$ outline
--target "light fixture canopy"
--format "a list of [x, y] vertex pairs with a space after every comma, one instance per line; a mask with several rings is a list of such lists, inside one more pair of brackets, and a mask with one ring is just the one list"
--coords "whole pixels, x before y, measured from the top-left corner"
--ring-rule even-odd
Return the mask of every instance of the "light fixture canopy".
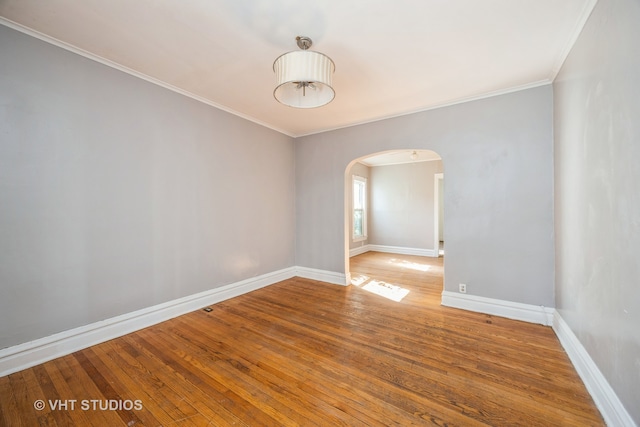
[[332, 75], [336, 68], [331, 58], [319, 52], [307, 50], [313, 44], [310, 38], [302, 36], [297, 36], [296, 41], [301, 50], [285, 53], [276, 59], [273, 66], [277, 81], [273, 96], [282, 104], [297, 108], [316, 108], [327, 104], [335, 98], [335, 92], [332, 86]]

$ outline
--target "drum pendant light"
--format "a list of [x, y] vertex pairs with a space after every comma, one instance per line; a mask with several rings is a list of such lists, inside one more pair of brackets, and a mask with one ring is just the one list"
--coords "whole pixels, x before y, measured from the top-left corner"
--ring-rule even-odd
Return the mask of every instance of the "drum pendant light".
[[316, 108], [327, 104], [335, 98], [335, 92], [332, 86], [332, 77], [335, 67], [333, 61], [327, 56], [321, 53], [308, 50], [312, 43], [310, 38], [299, 35], [296, 39], [300, 51], [293, 51], [282, 55], [275, 60], [273, 67], [277, 81], [274, 96], [279, 102], [285, 105], [297, 108]]

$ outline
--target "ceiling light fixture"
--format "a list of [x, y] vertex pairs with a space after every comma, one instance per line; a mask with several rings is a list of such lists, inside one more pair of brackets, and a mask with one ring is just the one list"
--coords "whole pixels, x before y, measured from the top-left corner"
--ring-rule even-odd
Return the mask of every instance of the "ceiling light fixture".
[[275, 60], [273, 67], [277, 80], [274, 96], [280, 103], [297, 108], [313, 108], [325, 105], [332, 101], [336, 95], [332, 85], [332, 75], [335, 70], [335, 66], [331, 58], [321, 53], [308, 50], [312, 44], [312, 39], [302, 36], [296, 36], [296, 42], [301, 51], [294, 51], [283, 54]]

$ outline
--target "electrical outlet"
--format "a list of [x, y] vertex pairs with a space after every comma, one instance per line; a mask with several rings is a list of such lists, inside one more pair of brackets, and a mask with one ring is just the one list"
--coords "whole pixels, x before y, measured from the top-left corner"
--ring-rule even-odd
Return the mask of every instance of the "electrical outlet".
[[462, 293], [466, 293], [466, 284], [461, 284], [463, 283], [459, 284], [459, 292]]

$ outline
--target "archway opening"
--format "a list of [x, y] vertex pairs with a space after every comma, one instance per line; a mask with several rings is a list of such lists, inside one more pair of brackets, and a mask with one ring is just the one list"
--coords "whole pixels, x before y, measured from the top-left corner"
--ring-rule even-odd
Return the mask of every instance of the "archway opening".
[[[360, 287], [368, 286], [368, 290], [390, 299], [400, 301], [408, 291], [390, 280], [378, 280], [362, 273], [352, 274], [352, 258], [370, 252], [368, 257], [373, 260], [375, 253], [384, 253], [384, 262], [389, 268], [388, 275], [392, 270], [410, 272], [425, 272], [443, 265], [444, 224], [442, 185], [444, 175], [442, 158], [435, 151], [418, 149], [405, 149], [373, 153], [353, 160], [345, 169], [344, 232], [346, 282]], [[441, 257], [439, 261], [432, 263], [424, 260]], [[441, 279], [443, 284], [443, 268], [440, 267]]]

